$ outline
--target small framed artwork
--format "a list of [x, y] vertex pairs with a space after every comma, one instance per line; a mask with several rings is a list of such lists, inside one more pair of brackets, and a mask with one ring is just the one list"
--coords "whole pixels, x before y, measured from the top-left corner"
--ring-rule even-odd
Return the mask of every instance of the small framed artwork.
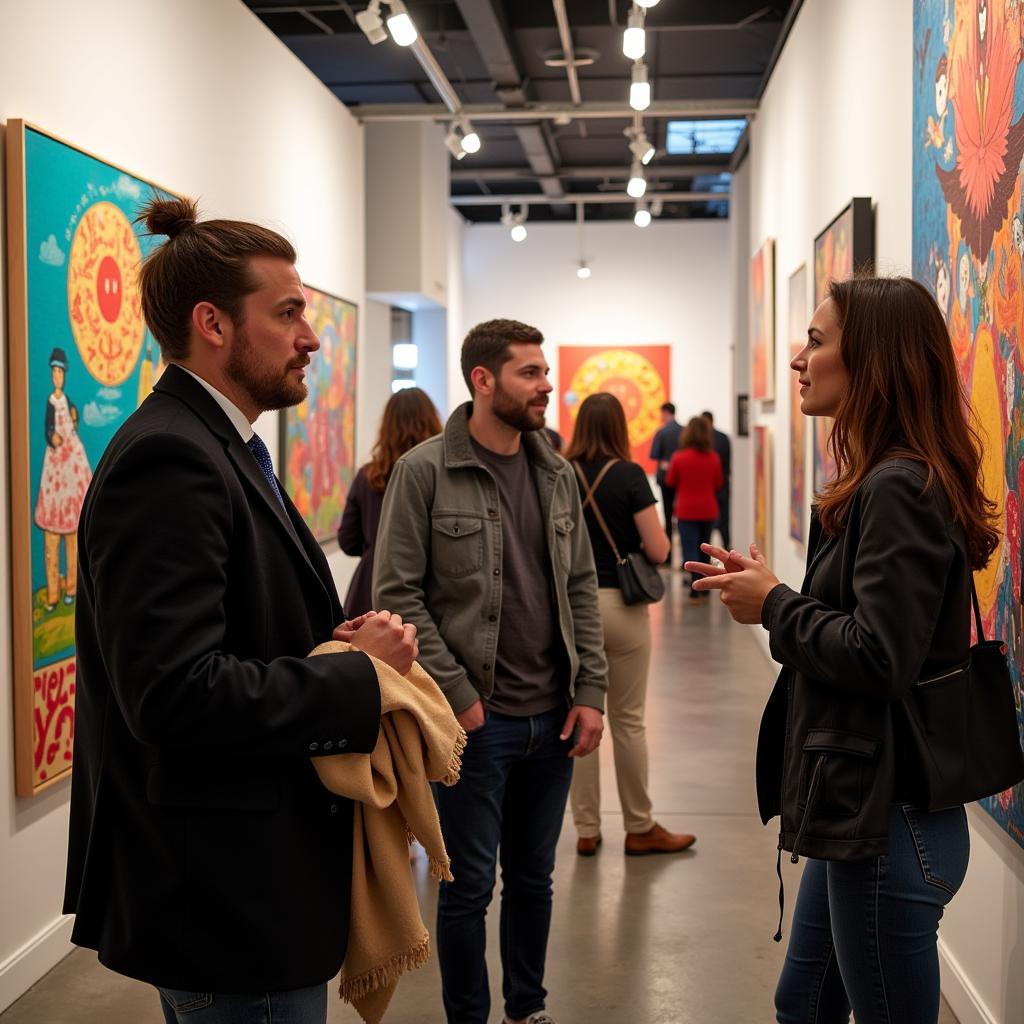
[[774, 241], [768, 238], [751, 260], [751, 334], [752, 370], [752, 397], [756, 400], [771, 401], [775, 396], [775, 312]]
[[357, 305], [311, 287], [305, 287], [306, 318], [320, 340], [320, 350], [313, 354], [306, 371], [307, 397], [300, 405], [286, 409], [280, 419], [281, 476], [289, 495], [317, 540], [322, 544], [335, 539], [346, 499], [355, 475], [355, 444], [357, 321]]
[[770, 565], [771, 561], [772, 515], [772, 453], [770, 427], [758, 424], [754, 429], [754, 525], [755, 543]]
[[749, 416], [750, 397], [746, 393], [737, 395], [737, 411], [736, 415], [737, 431], [737, 437], [748, 437], [750, 433]]

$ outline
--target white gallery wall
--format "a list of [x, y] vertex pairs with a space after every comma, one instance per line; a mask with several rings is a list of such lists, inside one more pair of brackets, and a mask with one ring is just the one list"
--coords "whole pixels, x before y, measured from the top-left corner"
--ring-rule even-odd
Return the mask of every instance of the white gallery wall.
[[[750, 216], [746, 260], [736, 263], [739, 275], [749, 273], [749, 258], [767, 237], [776, 241], [776, 402], [752, 404], [751, 422], [770, 425], [774, 442], [773, 567], [782, 580], [798, 588], [803, 576], [803, 554], [789, 538], [789, 398], [787, 316], [787, 277], [804, 261], [813, 279], [813, 239], [854, 196], [870, 196], [876, 208], [876, 249], [879, 273], [911, 273], [913, 8], [912, 0], [805, 0], [764, 96], [751, 133], [749, 215], [734, 208], [733, 215]], [[966, 884], [946, 912], [940, 931], [943, 990], [962, 1024], [1015, 1024], [1024, 1019], [1024, 854], [979, 808], [969, 809], [972, 837], [972, 862]], [[751, 473], [748, 451], [740, 472]], [[755, 631], [767, 649], [765, 632]]]
[[585, 224], [583, 251], [594, 273], [586, 281], [576, 277], [579, 255], [576, 224], [528, 222], [529, 236], [521, 243], [512, 242], [507, 229], [495, 224], [470, 224], [464, 228], [462, 323], [449, 345], [449, 403], [454, 406], [469, 397], [458, 366], [461, 338], [475, 323], [494, 318], [513, 318], [539, 328], [546, 338], [545, 350], [555, 388], [547, 422], [557, 428], [558, 347], [564, 345], [672, 345], [671, 388], [680, 419], [711, 408], [721, 429], [732, 431], [732, 278], [729, 259], [729, 226], [727, 220], [657, 221], [640, 230], [630, 220]]
[[[20, 117], [142, 177], [201, 200], [204, 215], [258, 220], [287, 234], [299, 250], [299, 271], [308, 283], [358, 303], [364, 314], [363, 132], [345, 109], [237, 0], [133, 0], [127, 13], [124, 0], [51, 0], [45, 5], [3, 0], [0, 4], [0, 121]], [[0, 590], [0, 752], [0, 1011], [68, 951], [69, 920], [61, 917], [69, 787], [65, 781], [33, 800], [14, 797], [10, 606], [9, 586]], [[0, 578], [10, 580], [8, 472], [5, 467], [0, 504]], [[360, 389], [368, 392], [387, 387], [387, 369], [360, 358]], [[7, 460], [7, 387], [5, 355], [0, 381], [0, 417]], [[276, 456], [277, 418], [266, 415], [255, 425]], [[372, 425], [361, 416], [359, 447]]]

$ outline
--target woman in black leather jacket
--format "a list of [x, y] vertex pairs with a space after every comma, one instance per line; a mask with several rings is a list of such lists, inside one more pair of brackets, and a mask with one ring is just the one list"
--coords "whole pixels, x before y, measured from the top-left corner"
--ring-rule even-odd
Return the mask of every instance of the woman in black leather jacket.
[[790, 364], [800, 379], [803, 414], [836, 417], [830, 440], [838, 470], [815, 504], [807, 573], [799, 594], [778, 581], [753, 545], [748, 557], [708, 546], [705, 550], [725, 563], [717, 568], [690, 562], [686, 568], [706, 575], [698, 589], [717, 589], [734, 619], [768, 629], [772, 654], [783, 667], [762, 719], [757, 758], [758, 798], [763, 821], [781, 815], [779, 849], [807, 857], [785, 966], [776, 993], [777, 1020], [786, 1024], [846, 1024], [852, 1009], [858, 1024], [935, 1024], [940, 1003], [936, 932], [942, 911], [962, 883], [970, 851], [964, 807], [927, 812], [919, 767], [908, 745], [902, 701], [912, 685], [965, 664], [970, 644], [971, 572], [984, 568], [999, 542], [994, 506], [981, 490], [979, 438], [963, 411], [966, 405], [943, 315], [926, 288], [907, 278], [858, 279], [833, 285], [811, 321], [806, 348]]

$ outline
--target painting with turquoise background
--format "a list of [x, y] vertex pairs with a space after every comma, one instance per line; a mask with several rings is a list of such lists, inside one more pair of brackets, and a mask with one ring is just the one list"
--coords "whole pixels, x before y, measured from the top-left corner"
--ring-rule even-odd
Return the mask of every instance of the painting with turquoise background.
[[[933, 292], [946, 318], [961, 376], [980, 424], [984, 441], [983, 469], [987, 492], [999, 507], [1004, 540], [985, 570], [975, 576], [987, 636], [1001, 638], [1007, 645], [1019, 717], [1024, 654], [1021, 581], [1021, 511], [1024, 482], [1024, 404], [1021, 397], [1024, 366], [1024, 175], [1024, 79], [1020, 73], [1024, 25], [1018, 0], [915, 0], [913, 71], [913, 274]], [[1024, 847], [1024, 785], [980, 802], [1002, 827]]]
[[148, 394], [160, 372], [159, 351], [142, 318], [137, 281], [139, 262], [154, 244], [133, 222], [142, 204], [162, 189], [17, 119], [7, 124], [8, 280], [10, 313], [11, 507], [16, 784], [19, 795], [32, 795], [66, 775], [70, 768], [74, 729], [77, 520], [92, 472], [115, 431]]

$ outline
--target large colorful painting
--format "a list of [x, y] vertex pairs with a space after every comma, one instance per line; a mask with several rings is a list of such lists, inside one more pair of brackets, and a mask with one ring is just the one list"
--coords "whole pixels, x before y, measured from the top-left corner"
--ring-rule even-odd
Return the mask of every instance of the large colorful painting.
[[139, 261], [155, 243], [133, 222], [142, 204], [161, 189], [19, 120], [7, 123], [7, 229], [9, 317], [8, 395], [11, 429], [10, 469], [16, 792], [29, 797], [69, 775], [72, 757], [76, 679], [74, 620], [77, 585], [77, 529], [80, 510], [93, 470], [115, 431], [148, 394], [160, 372], [159, 351], [143, 320], [137, 283]]
[[[790, 372], [790, 505], [789, 530], [791, 538], [802, 545], [806, 543], [806, 526], [809, 507], [806, 482], [807, 421], [801, 410], [801, 401], [798, 374]], [[789, 278], [787, 323], [790, 361], [805, 348], [808, 321], [807, 298], [807, 264], [802, 264]]]
[[751, 259], [751, 349], [753, 362], [752, 371], [752, 397], [756, 400], [773, 400], [775, 396], [775, 305], [774, 242], [769, 238]]
[[770, 564], [772, 560], [771, 550], [773, 493], [772, 482], [772, 452], [770, 427], [758, 424], [754, 429], [754, 536], [755, 544]]
[[[1021, 162], [1024, 155], [1024, 82], [1019, 73], [1024, 35], [1021, 6], [1017, 0], [917, 0], [914, 17], [913, 190], [913, 273], [932, 290], [947, 319], [957, 362], [984, 436], [984, 477], [989, 496], [999, 504], [1005, 540], [985, 571], [977, 574], [976, 581], [987, 635], [1002, 638], [1011, 650], [1010, 664], [1020, 715], [1022, 670], [1021, 513], [1024, 483], [1024, 403], [1022, 397], [1024, 326], [1024, 213]], [[1017, 842], [1024, 846], [1024, 785], [981, 802]]]
[[355, 434], [357, 307], [344, 300], [307, 286], [304, 290], [307, 302], [306, 318], [320, 339], [320, 350], [313, 354], [306, 375], [308, 398], [298, 406], [287, 410], [281, 418], [281, 454], [285, 487], [313, 534], [322, 543], [336, 537], [344, 504], [355, 473]]
[[642, 465], [647, 473], [654, 473], [656, 466], [648, 457], [653, 436], [661, 426], [660, 406], [670, 400], [670, 346], [623, 346], [615, 347], [561, 346], [559, 351], [560, 431], [567, 442], [571, 437], [579, 406], [591, 393], [606, 392], [615, 395], [623, 405], [627, 421], [632, 459]]

